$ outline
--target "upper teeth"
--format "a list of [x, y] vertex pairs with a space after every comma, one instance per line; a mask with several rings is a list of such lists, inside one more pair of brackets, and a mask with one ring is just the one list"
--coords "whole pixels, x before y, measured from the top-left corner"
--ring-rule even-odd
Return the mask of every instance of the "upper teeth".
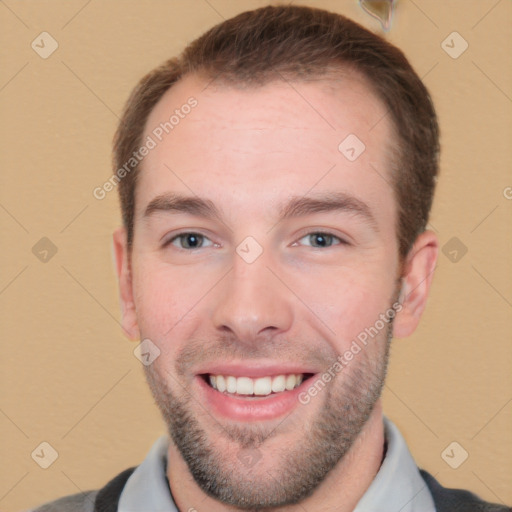
[[243, 395], [258, 395], [263, 396], [268, 395], [272, 392], [281, 392], [287, 390], [292, 390], [301, 384], [303, 378], [303, 374], [290, 374], [286, 375], [279, 375], [272, 377], [270, 376], [254, 379], [247, 377], [240, 377], [217, 375], [209, 375], [209, 381], [212, 387], [221, 392], [235, 393]]

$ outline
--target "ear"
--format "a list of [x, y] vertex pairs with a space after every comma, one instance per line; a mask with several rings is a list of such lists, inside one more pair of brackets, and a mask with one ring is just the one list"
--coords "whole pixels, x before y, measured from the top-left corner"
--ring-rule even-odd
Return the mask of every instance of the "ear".
[[415, 331], [426, 304], [437, 260], [439, 248], [439, 242], [436, 235], [431, 231], [424, 231], [417, 238], [407, 257], [403, 267], [402, 280], [402, 286], [399, 301], [403, 308], [397, 314], [393, 326], [393, 333], [396, 338], [403, 338], [409, 336]]
[[135, 306], [133, 298], [133, 290], [131, 268], [131, 256], [127, 244], [126, 230], [123, 228], [118, 228], [113, 235], [113, 245], [115, 261], [119, 284], [119, 293], [122, 315], [122, 326], [125, 333], [131, 340], [138, 340], [140, 337], [137, 321]]

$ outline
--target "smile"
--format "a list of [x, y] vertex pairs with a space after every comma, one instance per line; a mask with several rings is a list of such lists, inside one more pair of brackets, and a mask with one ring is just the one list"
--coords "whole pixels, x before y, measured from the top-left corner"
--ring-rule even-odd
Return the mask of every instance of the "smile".
[[256, 421], [277, 419], [289, 414], [297, 407], [303, 407], [299, 401], [298, 397], [301, 390], [309, 385], [309, 381], [316, 373], [285, 372], [268, 371], [267, 375], [262, 367], [257, 371], [246, 371], [250, 376], [244, 375], [243, 368], [236, 371], [237, 375], [232, 375], [227, 367], [224, 371], [220, 370], [196, 375], [196, 382], [198, 386], [198, 396], [206, 409], [215, 416], [220, 417], [233, 421], [252, 422]]
[[213, 375], [209, 374], [208, 379], [210, 386], [220, 392], [243, 396], [267, 396], [273, 393], [278, 393], [293, 390], [301, 384], [305, 374], [284, 374], [273, 376], [266, 376], [254, 379], [246, 376], [237, 377], [229, 375]]

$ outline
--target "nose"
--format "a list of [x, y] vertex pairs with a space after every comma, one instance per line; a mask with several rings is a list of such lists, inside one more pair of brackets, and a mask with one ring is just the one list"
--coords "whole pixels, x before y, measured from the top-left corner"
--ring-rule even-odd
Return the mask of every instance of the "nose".
[[253, 345], [259, 342], [264, 338], [268, 339], [279, 333], [288, 331], [293, 324], [293, 295], [276, 276], [276, 269], [270, 270], [264, 254], [252, 263], [248, 263], [235, 253], [232, 269], [223, 280], [215, 298], [216, 302], [213, 313], [213, 322], [216, 329], [233, 334], [242, 344]]

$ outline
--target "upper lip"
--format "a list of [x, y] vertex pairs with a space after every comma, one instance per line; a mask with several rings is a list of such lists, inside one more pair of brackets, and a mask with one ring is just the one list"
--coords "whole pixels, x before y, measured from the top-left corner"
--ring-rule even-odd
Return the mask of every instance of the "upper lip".
[[227, 363], [219, 362], [217, 363], [211, 363], [198, 370], [196, 374], [201, 375], [205, 374], [256, 378], [268, 376], [273, 376], [291, 374], [314, 374], [318, 372], [312, 368], [301, 365], [282, 363], [262, 363], [258, 364], [254, 363]]

